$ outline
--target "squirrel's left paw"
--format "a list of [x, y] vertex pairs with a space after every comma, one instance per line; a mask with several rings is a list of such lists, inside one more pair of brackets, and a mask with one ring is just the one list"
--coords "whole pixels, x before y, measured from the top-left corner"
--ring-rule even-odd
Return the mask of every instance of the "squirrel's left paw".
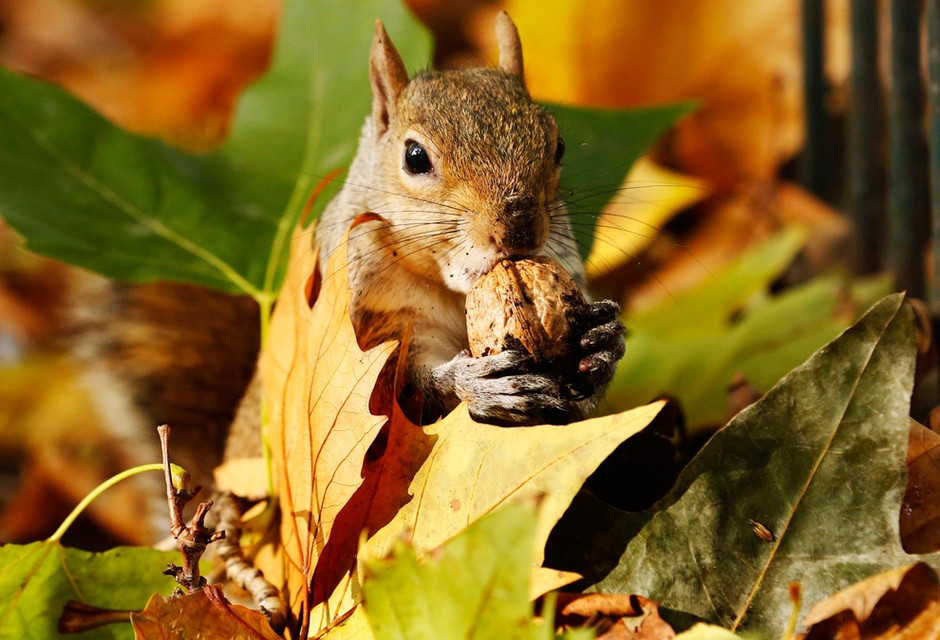
[[578, 342], [580, 357], [571, 385], [573, 392], [584, 397], [600, 394], [612, 379], [618, 363], [625, 353], [624, 339], [625, 329], [623, 325], [617, 318], [620, 306], [612, 300], [602, 300], [586, 306], [581, 324], [585, 328]]

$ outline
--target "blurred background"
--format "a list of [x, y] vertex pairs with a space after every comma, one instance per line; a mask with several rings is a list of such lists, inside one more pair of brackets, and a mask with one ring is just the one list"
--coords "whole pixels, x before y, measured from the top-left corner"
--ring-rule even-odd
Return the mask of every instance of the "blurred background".
[[[697, 108], [673, 127], [633, 169], [602, 216], [588, 268], [593, 292], [621, 301], [630, 335], [628, 353], [604, 409], [622, 410], [664, 394], [677, 399], [684, 413], [688, 440], [702, 439], [858, 317], [877, 297], [899, 286], [923, 299], [918, 399], [914, 410], [925, 422], [937, 396], [931, 345], [927, 130], [925, 111], [926, 43], [922, 3], [912, 1], [784, 0], [744, 3], [733, 0], [547, 0], [410, 0], [409, 7], [435, 34], [437, 67], [490, 63], [495, 59], [492, 25], [496, 11], [507, 10], [519, 26], [530, 93], [539, 100], [597, 108], [633, 108], [695, 100]], [[274, 0], [0, 0], [0, 64], [62, 85], [119, 125], [192, 151], [208, 151], [221, 142], [240, 91], [266, 69], [281, 10]], [[80, 498], [100, 481], [129, 466], [125, 453], [103, 427], [64, 352], [63, 305], [81, 272], [24, 251], [14, 233], [0, 226], [0, 541], [24, 541], [47, 535]], [[71, 544], [93, 548], [142, 540], [142, 533], [126, 515], [139, 498], [131, 491], [111, 491], [95, 504], [90, 529], [76, 529]], [[902, 209], [907, 236], [895, 241], [886, 221], [890, 209]], [[914, 52], [899, 62], [892, 57], [892, 24]], [[903, 129], [914, 142], [897, 153], [889, 132]], [[909, 200], [897, 200], [897, 172], [908, 176]], [[911, 92], [896, 98], [902, 68]]]

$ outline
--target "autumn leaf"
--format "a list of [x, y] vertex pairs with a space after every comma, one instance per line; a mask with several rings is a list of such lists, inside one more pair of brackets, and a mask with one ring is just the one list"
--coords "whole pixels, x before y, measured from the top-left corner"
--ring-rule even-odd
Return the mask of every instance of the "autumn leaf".
[[475, 423], [463, 405], [437, 423], [422, 428], [411, 423], [393, 402], [383, 448], [369, 452], [387, 418], [370, 414], [370, 400], [381, 370], [397, 345], [389, 342], [364, 352], [358, 346], [348, 312], [350, 297], [345, 268], [345, 249], [335, 252], [320, 283], [308, 232], [297, 229], [284, 293], [272, 319], [271, 338], [260, 364], [270, 416], [269, 438], [279, 488], [288, 603], [303, 626], [316, 605], [321, 605], [310, 628], [323, 629], [353, 607], [362, 597], [355, 568], [360, 533], [365, 529], [371, 536], [364, 548], [372, 556], [386, 555], [401, 536], [407, 533], [418, 554], [428, 552], [504, 502], [543, 495], [536, 535], [534, 566], [540, 565], [545, 539], [587, 477], [622, 442], [645, 427], [659, 413], [661, 403], [564, 427], [551, 425], [510, 429]]
[[167, 599], [154, 595], [142, 611], [132, 613], [130, 618], [138, 640], [168, 640], [180, 638], [197, 638], [243, 640], [278, 640], [283, 637], [273, 631], [264, 615], [258, 611], [228, 603], [218, 586], [211, 585], [198, 592], [179, 597]]
[[555, 623], [560, 626], [580, 627], [588, 624], [599, 631], [598, 640], [671, 640], [677, 636], [674, 630], [660, 615], [658, 603], [642, 596], [623, 594], [596, 594], [559, 593], [557, 597], [556, 604], [558, 610]]
[[830, 638], [860, 637], [887, 640], [891, 638], [936, 638], [940, 633], [940, 578], [935, 570], [922, 562], [883, 572], [852, 585], [817, 604], [807, 613], [803, 623], [807, 630], [804, 640], [826, 640]]
[[908, 478], [900, 516], [900, 531], [904, 548], [910, 553], [928, 553], [940, 550], [940, 435], [912, 420], [907, 460]]
[[665, 4], [656, 0], [610, 1], [583, 3], [564, 0], [536, 3], [525, 0], [508, 0], [500, 4], [516, 19], [526, 50], [526, 76], [535, 97], [575, 104], [608, 107], [641, 106], [687, 100], [699, 100], [701, 108], [679, 124], [672, 143], [683, 169], [729, 188], [742, 178], [772, 179], [781, 163], [798, 150], [803, 138], [800, 95], [801, 79], [797, 3], [749, 3], [745, 6], [731, 0], [686, 4]]
[[586, 264], [588, 278], [597, 278], [631, 261], [651, 243], [661, 228], [673, 215], [707, 196], [708, 192], [704, 181], [663, 168], [647, 157], [642, 157], [634, 164], [623, 183], [621, 194], [609, 203], [598, 219], [596, 237]]
[[286, 570], [288, 604], [298, 618], [305, 620], [311, 608], [311, 578], [340, 511], [362, 482], [361, 469], [367, 450], [387, 419], [370, 414], [369, 401], [378, 376], [396, 345], [390, 342], [364, 352], [359, 349], [349, 315], [349, 293], [344, 268], [345, 257], [338, 252], [331, 260], [332, 270], [325, 278], [315, 304], [311, 305], [317, 278], [316, 253], [311, 249], [311, 232], [298, 228], [293, 237], [291, 261], [280, 301], [271, 320], [271, 336], [260, 363], [269, 420], [268, 432], [281, 506], [281, 542], [287, 559]]
[[[572, 560], [566, 568], [583, 572], [603, 591], [643, 593], [663, 605], [739, 630], [773, 635], [783, 628], [790, 613], [786, 596], [788, 582], [800, 580], [809, 605], [876, 571], [912, 561], [899, 544], [898, 525], [914, 361], [912, 315], [898, 293], [879, 302], [857, 324], [789, 374], [767, 394], [717, 433], [681, 473], [672, 491], [661, 502], [642, 514], [628, 514], [607, 509], [586, 497], [576, 502], [566, 519], [569, 525], [583, 521], [600, 534], [595, 538], [582, 526], [579, 552], [594, 559], [582, 567]], [[612, 551], [621, 558], [614, 568], [603, 558]], [[759, 535], [753, 522], [762, 525], [772, 537]]]
[[536, 534], [536, 515], [532, 505], [508, 504], [478, 520], [446, 543], [426, 562], [420, 563], [416, 549], [399, 540], [387, 556], [365, 559], [365, 580], [363, 585], [366, 602], [366, 613], [376, 640], [454, 638], [523, 638], [535, 640], [545, 635], [532, 618], [532, 606], [529, 600], [530, 557]]

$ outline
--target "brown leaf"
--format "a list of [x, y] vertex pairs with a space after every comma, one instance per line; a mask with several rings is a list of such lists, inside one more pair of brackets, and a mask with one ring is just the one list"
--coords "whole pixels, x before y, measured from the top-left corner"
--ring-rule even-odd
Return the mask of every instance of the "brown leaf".
[[137, 640], [167, 640], [181, 638], [194, 638], [244, 640], [280, 640], [281, 636], [273, 631], [262, 613], [237, 605], [232, 605], [225, 600], [220, 587], [208, 586], [199, 592], [185, 596], [165, 598], [154, 595], [142, 612], [130, 613]]
[[900, 512], [900, 531], [903, 548], [910, 553], [929, 553], [940, 550], [940, 435], [912, 420], [907, 458], [908, 472], [907, 485]]
[[940, 627], [940, 578], [934, 570], [923, 562], [878, 574], [849, 587], [813, 607], [803, 622], [808, 629], [804, 640], [864, 638], [868, 639], [923, 638], [937, 637]]
[[0, 21], [4, 26], [4, 37], [0, 45], [0, 59], [6, 65], [62, 85], [108, 117], [133, 131], [166, 137], [183, 147], [200, 149], [220, 142], [227, 129], [229, 117], [240, 90], [266, 67], [280, 4], [269, 0], [251, 0], [230, 4], [191, 2], [187, 0], [156, 0], [145, 3], [90, 3], [77, 0], [38, 0], [26, 3], [10, 2], [0, 3]]
[[556, 621], [559, 626], [569, 628], [589, 626], [597, 632], [600, 640], [668, 640], [676, 636], [674, 629], [660, 617], [657, 603], [642, 596], [622, 594], [569, 594], [563, 593], [558, 595]]

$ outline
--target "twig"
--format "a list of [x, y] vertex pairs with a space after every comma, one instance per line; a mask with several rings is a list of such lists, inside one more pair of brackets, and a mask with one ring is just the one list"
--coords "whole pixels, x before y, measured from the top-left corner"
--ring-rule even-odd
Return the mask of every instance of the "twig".
[[193, 593], [202, 589], [206, 584], [206, 579], [199, 574], [199, 561], [208, 544], [225, 538], [225, 531], [212, 531], [205, 527], [204, 520], [212, 505], [211, 501], [203, 502], [198, 505], [191, 526], [187, 527], [184, 523], [182, 512], [185, 505], [195, 497], [201, 487], [190, 490], [187, 485], [188, 479], [185, 473], [174, 472], [169, 461], [169, 442], [170, 426], [163, 425], [158, 428], [161, 444], [168, 503], [171, 521], [171, 532], [183, 557], [183, 568], [170, 563], [164, 574], [173, 576], [179, 585], [188, 593]]

